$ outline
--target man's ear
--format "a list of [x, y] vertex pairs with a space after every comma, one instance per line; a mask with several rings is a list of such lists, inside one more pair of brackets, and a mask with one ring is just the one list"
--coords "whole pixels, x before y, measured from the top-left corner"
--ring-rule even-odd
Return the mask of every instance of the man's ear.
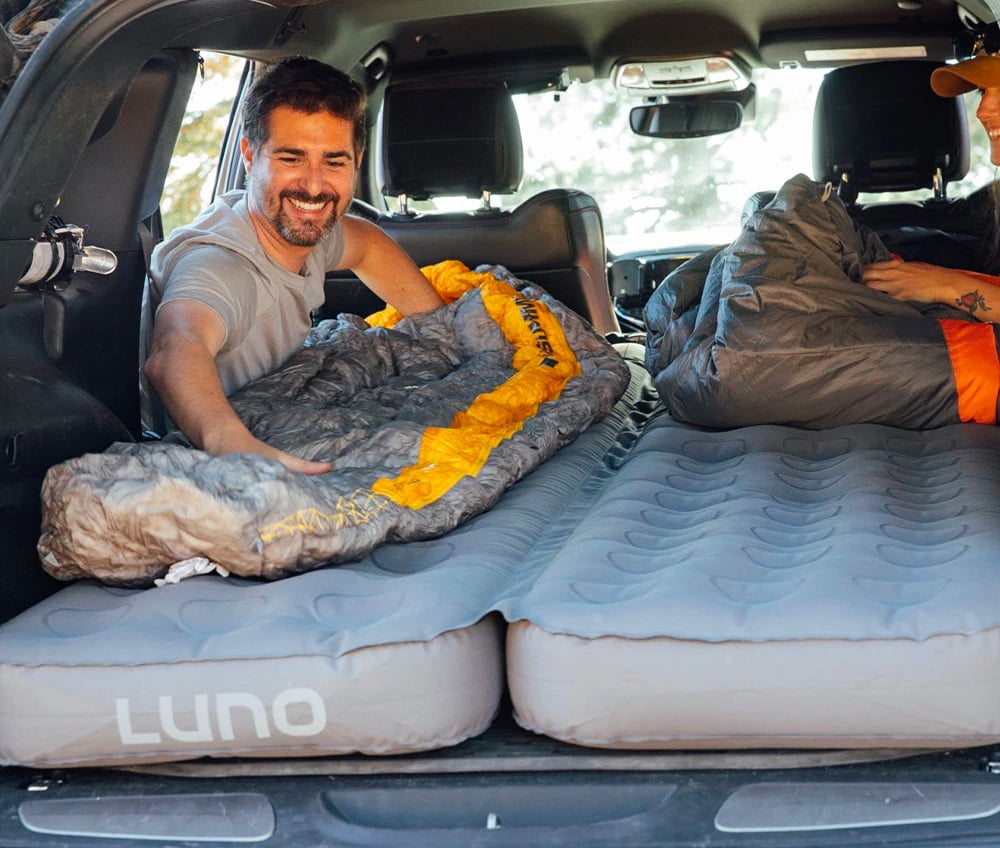
[[241, 137], [240, 142], [240, 149], [246, 172], [250, 173], [253, 161], [254, 153], [249, 141], [246, 137]]
[[356, 153], [356, 156], [354, 166], [354, 172], [353, 185], [356, 190], [359, 184], [361, 172], [361, 168], [365, 152], [363, 149], [360, 153]]

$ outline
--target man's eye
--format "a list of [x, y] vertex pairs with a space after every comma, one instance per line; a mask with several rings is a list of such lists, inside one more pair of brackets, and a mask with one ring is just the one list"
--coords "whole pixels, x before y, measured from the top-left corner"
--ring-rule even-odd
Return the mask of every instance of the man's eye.
[[282, 165], [293, 166], [299, 163], [301, 161], [296, 157], [279, 157], [278, 160]]

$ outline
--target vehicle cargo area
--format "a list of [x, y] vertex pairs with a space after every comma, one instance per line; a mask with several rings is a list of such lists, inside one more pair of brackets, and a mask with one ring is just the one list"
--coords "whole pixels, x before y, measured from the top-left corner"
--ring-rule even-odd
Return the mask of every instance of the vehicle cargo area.
[[[145, 845], [392, 846], [1000, 846], [1000, 346], [990, 304], [1000, 287], [996, 174], [1000, 129], [985, 107], [1000, 81], [944, 97], [931, 84], [959, 61], [1000, 60], [999, 10], [991, 0], [841, 3], [624, 0], [274, 0], [80, 0], [0, 3], [0, 678], [0, 847]], [[420, 267], [440, 307], [402, 315], [339, 260], [312, 280], [326, 300], [305, 313], [308, 339], [277, 371], [253, 379], [226, 399], [260, 443], [331, 467], [307, 476], [254, 449], [214, 455], [175, 430], [151, 386], [154, 249], [215, 198], [256, 190], [241, 123], [253, 77], [289, 56], [317, 59], [343, 71], [367, 94], [366, 145], [345, 208], [351, 219], [385, 233]], [[871, 283], [870, 267], [928, 265], [967, 276], [969, 294], [913, 300]], [[309, 214], [326, 205], [302, 192], [279, 196]]]

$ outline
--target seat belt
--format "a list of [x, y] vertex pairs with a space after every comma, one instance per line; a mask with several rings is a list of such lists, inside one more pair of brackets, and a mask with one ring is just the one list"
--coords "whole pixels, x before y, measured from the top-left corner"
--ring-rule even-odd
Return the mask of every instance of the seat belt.
[[138, 367], [141, 439], [146, 440], [159, 440], [169, 428], [167, 417], [161, 403], [149, 385], [144, 373], [144, 365], [151, 348], [153, 324], [155, 313], [152, 303], [150, 271], [151, 257], [156, 240], [154, 229], [160, 230], [158, 210], [148, 218], [142, 220], [137, 227], [144, 268], [144, 280], [140, 311]]

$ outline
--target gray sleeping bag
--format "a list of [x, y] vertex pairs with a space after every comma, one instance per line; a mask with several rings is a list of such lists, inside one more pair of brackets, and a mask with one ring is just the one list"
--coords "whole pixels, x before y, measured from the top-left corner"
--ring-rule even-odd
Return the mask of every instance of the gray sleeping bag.
[[248, 385], [230, 400], [256, 437], [300, 457], [333, 461], [333, 472], [313, 477], [291, 472], [276, 461], [245, 453], [215, 457], [177, 441], [114, 445], [104, 453], [85, 455], [51, 468], [43, 485], [43, 525], [38, 547], [44, 569], [61, 580], [92, 576], [109, 583], [142, 586], [163, 575], [173, 563], [199, 557], [241, 576], [276, 578], [325, 564], [354, 560], [383, 542], [432, 538], [492, 506], [505, 489], [609, 412], [627, 385], [628, 370], [617, 352], [580, 317], [542, 291], [497, 268], [481, 275], [483, 283], [445, 307], [401, 320], [394, 328], [373, 327], [357, 316], [342, 315], [315, 328], [305, 346], [277, 372]]
[[876, 234], [853, 220], [838, 197], [801, 174], [787, 181], [771, 202], [751, 216], [733, 244], [698, 255], [665, 278], [646, 305], [646, 365], [673, 417], [692, 424], [721, 428], [773, 423], [822, 428], [872, 421], [911, 429], [932, 428], [967, 421], [995, 424], [1000, 369], [994, 326], [970, 319], [968, 314], [948, 306], [905, 303], [862, 284], [863, 267], [891, 256]]

